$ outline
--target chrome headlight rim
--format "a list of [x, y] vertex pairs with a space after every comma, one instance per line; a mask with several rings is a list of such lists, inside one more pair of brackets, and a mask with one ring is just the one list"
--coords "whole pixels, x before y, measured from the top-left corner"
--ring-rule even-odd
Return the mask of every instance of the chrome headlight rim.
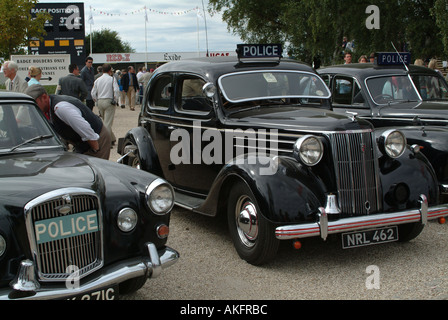
[[138, 215], [135, 210], [129, 207], [127, 207], [120, 210], [117, 216], [117, 225], [120, 230], [125, 233], [128, 233], [133, 231], [136, 227], [138, 223]]
[[0, 257], [2, 257], [6, 251], [7, 247], [7, 245], [5, 237], [4, 238], [2, 234], [0, 234]]
[[[147, 207], [156, 215], [165, 215], [169, 213], [173, 209], [174, 205], [174, 190], [171, 184], [160, 178], [158, 178], [151, 183], [147, 188], [145, 194], [145, 199]], [[163, 188], [165, 193], [167, 190], [170, 194], [170, 199], [167, 203], [162, 205], [164, 206], [156, 205], [158, 200], [154, 198], [156, 192], [162, 192]], [[158, 204], [160, 204], [159, 200]]]
[[[401, 157], [404, 153], [407, 145], [407, 141], [406, 137], [403, 132], [395, 129], [391, 129], [384, 132], [381, 136], [381, 150], [384, 154], [393, 159], [397, 159]], [[400, 140], [402, 142], [396, 142]]]
[[[320, 163], [323, 157], [324, 151], [323, 143], [319, 137], [314, 135], [306, 135], [295, 142], [294, 147], [293, 153], [296, 159], [305, 165], [309, 167], [313, 167]], [[314, 144], [315, 148], [314, 152], [318, 152], [317, 155], [312, 156], [309, 154], [309, 150], [310, 149], [306, 150], [307, 146], [310, 142]]]

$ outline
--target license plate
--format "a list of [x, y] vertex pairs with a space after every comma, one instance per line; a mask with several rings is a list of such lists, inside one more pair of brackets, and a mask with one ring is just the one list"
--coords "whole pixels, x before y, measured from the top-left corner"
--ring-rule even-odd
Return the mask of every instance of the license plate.
[[77, 295], [67, 298], [67, 300], [118, 300], [119, 298], [119, 294], [118, 285], [116, 285], [109, 287], [100, 289], [85, 293]]
[[390, 242], [398, 241], [398, 227], [393, 226], [391, 227], [368, 230], [349, 233], [342, 234], [342, 243], [343, 249], [347, 249], [352, 248], [363, 246], [373, 245]]

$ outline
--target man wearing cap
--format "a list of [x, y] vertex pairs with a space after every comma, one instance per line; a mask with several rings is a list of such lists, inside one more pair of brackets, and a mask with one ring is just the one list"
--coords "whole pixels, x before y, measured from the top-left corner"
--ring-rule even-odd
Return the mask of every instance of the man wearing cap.
[[36, 102], [55, 130], [60, 136], [75, 147], [75, 152], [108, 160], [110, 155], [111, 138], [108, 129], [103, 124], [102, 120], [80, 101], [73, 97], [62, 95], [48, 95], [44, 87], [37, 84], [29, 86], [25, 93], [31, 96]]

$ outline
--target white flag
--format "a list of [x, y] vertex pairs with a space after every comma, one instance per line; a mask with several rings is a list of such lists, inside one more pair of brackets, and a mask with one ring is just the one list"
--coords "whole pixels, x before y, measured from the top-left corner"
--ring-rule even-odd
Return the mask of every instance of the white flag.
[[94, 23], [92, 12], [92, 10], [90, 10], [90, 15], [88, 21], [92, 26]]

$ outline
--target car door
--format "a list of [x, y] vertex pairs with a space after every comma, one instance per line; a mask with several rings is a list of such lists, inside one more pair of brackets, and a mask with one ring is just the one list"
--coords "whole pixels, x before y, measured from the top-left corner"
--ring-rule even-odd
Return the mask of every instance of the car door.
[[221, 161], [214, 161], [211, 163], [207, 153], [208, 148], [212, 142], [219, 146], [222, 138], [221, 131], [217, 128], [215, 118], [212, 101], [204, 95], [202, 88], [206, 84], [206, 80], [197, 75], [191, 74], [178, 74], [175, 81], [174, 112], [172, 116], [170, 128], [171, 132], [171, 152], [170, 163], [174, 176], [174, 186], [185, 191], [207, 195], [222, 165]]
[[171, 183], [173, 183], [174, 179], [172, 168], [170, 165], [170, 156], [171, 144], [170, 140], [171, 130], [171, 115], [173, 111], [173, 80], [174, 78], [172, 74], [158, 74], [155, 79], [152, 80], [147, 92], [147, 97], [144, 111], [140, 119], [141, 124], [146, 128], [150, 135], [158, 156], [162, 171], [165, 179]]

